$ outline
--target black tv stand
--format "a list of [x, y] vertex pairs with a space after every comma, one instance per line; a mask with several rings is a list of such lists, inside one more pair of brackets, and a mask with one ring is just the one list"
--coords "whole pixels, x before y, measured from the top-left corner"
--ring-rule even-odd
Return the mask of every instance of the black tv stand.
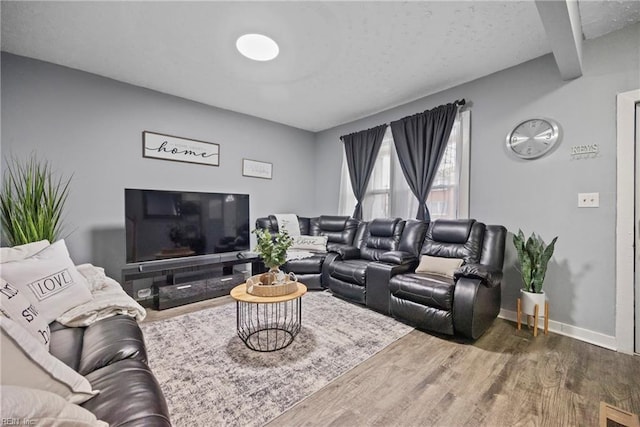
[[264, 271], [264, 267], [259, 256], [252, 254], [244, 254], [240, 257], [236, 253], [231, 254], [213, 255], [162, 260], [129, 265], [122, 269], [122, 282], [124, 290], [138, 302], [145, 307], [150, 307], [160, 310], [229, 294], [230, 289], [245, 281], [245, 273], [239, 272], [234, 272], [234, 266], [242, 264], [251, 264], [251, 274], [258, 274]]

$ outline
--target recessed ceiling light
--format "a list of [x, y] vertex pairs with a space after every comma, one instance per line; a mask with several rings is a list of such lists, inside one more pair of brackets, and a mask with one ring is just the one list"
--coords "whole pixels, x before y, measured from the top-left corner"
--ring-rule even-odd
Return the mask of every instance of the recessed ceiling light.
[[237, 39], [236, 46], [239, 52], [246, 57], [258, 61], [268, 61], [273, 59], [279, 55], [279, 48], [276, 42], [267, 36], [259, 34], [245, 34]]

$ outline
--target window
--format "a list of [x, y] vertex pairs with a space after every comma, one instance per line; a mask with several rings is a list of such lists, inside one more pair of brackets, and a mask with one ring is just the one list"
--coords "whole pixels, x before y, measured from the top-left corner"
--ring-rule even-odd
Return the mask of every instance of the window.
[[[468, 207], [469, 191], [470, 111], [463, 111], [457, 116], [444, 154], [427, 200], [427, 204], [432, 219], [443, 218], [467, 218], [469, 214]], [[410, 190], [403, 175], [394, 147], [390, 126], [386, 131], [363, 201], [363, 220], [388, 217], [415, 218], [418, 208], [418, 201]], [[339, 206], [339, 212], [343, 215], [352, 215], [356, 202], [352, 189], [345, 156], [343, 152], [343, 160]]]
[[[363, 218], [367, 220], [374, 218], [389, 217], [388, 213], [391, 212], [392, 200], [392, 167], [395, 166], [392, 160], [396, 157], [390, 128], [387, 128], [370, 178], [362, 205], [363, 211]], [[345, 154], [343, 153], [343, 161], [341, 177], [341, 188], [339, 204], [339, 212], [344, 215], [352, 215], [356, 204], [356, 200], [353, 193]]]
[[[427, 204], [432, 219], [443, 218], [455, 218], [468, 217], [468, 183], [461, 186], [461, 178], [468, 175], [468, 127], [466, 131], [467, 137], [463, 139], [463, 123], [469, 124], [468, 117], [463, 117], [466, 112], [458, 115], [451, 132], [449, 141], [427, 199]], [[466, 163], [466, 174], [462, 174], [463, 166]], [[463, 157], [466, 147], [466, 162], [463, 162]], [[462, 198], [467, 201], [462, 207]], [[461, 187], [466, 189], [461, 191]]]

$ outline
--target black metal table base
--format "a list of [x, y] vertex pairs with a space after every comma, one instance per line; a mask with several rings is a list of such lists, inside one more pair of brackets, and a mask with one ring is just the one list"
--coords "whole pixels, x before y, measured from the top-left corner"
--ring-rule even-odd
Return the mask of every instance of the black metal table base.
[[301, 297], [287, 301], [271, 303], [255, 303], [240, 301], [236, 301], [237, 313], [237, 327], [238, 335], [249, 349], [262, 352], [269, 352], [282, 349], [291, 344], [301, 328]]

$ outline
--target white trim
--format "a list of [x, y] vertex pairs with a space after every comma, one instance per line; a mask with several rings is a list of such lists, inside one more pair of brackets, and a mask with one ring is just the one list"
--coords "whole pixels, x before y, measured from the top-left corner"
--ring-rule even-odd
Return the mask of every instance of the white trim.
[[[550, 319], [549, 322], [549, 331], [583, 341], [595, 345], [616, 351], [616, 337], [604, 334], [586, 329], [555, 321]], [[517, 322], [517, 313], [514, 311], [501, 309], [498, 317], [514, 322]], [[538, 326], [539, 330], [539, 334], [543, 331], [544, 323], [544, 318], [539, 318]], [[526, 317], [524, 317], [524, 324], [523, 328], [526, 329]]]
[[634, 135], [635, 103], [640, 102], [640, 90], [636, 90], [618, 94], [617, 99], [617, 193], [616, 216], [616, 329], [617, 351], [632, 354], [634, 350], [634, 241], [635, 178], [634, 174], [635, 164]]

